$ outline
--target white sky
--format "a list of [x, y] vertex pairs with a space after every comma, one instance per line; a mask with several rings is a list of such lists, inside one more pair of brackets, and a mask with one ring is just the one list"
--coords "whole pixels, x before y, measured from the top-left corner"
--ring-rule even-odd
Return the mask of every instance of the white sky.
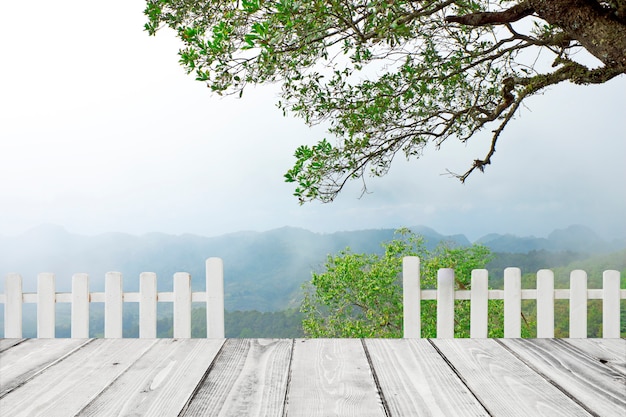
[[293, 186], [283, 182], [283, 173], [291, 167], [296, 146], [326, 137], [323, 128], [308, 129], [300, 119], [284, 118], [275, 105], [277, 87], [266, 87], [248, 91], [241, 100], [213, 96], [178, 65], [178, 44], [169, 32], [151, 38], [143, 30], [143, 1], [118, 0], [105, 2], [69, 1], [3, 2], [0, 41], [0, 235], [14, 235], [43, 223], [56, 223], [75, 233], [90, 234], [117, 231], [139, 234], [152, 231], [214, 235], [243, 230], [264, 230], [289, 225], [325, 232], [354, 229], [427, 225], [445, 234], [464, 233], [472, 240], [490, 232], [545, 236], [554, 229], [574, 224], [586, 224], [607, 238], [626, 237], [626, 76], [593, 88], [561, 85], [533, 99], [504, 133], [487, 174], [474, 174], [465, 185], [442, 174], [447, 169], [464, 172], [471, 160], [485, 155], [489, 139], [488, 132], [468, 146], [449, 142], [439, 151], [428, 149], [424, 158], [406, 164], [400, 156], [388, 177], [367, 181], [371, 193], [360, 199], [360, 183], [348, 188], [334, 203], [299, 206], [292, 194]]

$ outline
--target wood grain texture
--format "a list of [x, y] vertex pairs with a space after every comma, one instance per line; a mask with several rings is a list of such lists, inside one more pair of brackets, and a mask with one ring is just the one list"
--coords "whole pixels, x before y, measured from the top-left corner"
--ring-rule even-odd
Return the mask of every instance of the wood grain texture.
[[[44, 369], [63, 358], [74, 350], [89, 342], [89, 340], [67, 339], [42, 339], [40, 340], [30, 339], [2, 351], [0, 354], [0, 399], [16, 388], [25, 383]], [[21, 339], [4, 339], [2, 341], [18, 341]]]
[[493, 339], [459, 339], [451, 340], [433, 339], [432, 342], [452, 365], [468, 387], [493, 416], [539, 416], [562, 417], [585, 416], [591, 415], [525, 364]]
[[427, 339], [397, 339], [391, 340], [367, 339], [365, 343], [383, 395], [391, 416], [488, 416], [487, 412]]
[[223, 340], [191, 339], [161, 339], [80, 412], [80, 416], [103, 416], [107, 415], [124, 416], [177, 416], [187, 403], [223, 344]]
[[287, 402], [286, 416], [321, 416], [325, 417], [336, 416], [346, 417], [386, 416], [385, 411], [380, 397], [361, 341], [357, 339], [315, 339], [307, 340], [297, 339], [294, 345]]
[[593, 354], [589, 354], [590, 349], [581, 349], [563, 339], [536, 339], [534, 340], [504, 340], [500, 342], [514, 352], [538, 372], [582, 403], [595, 414], [606, 417], [624, 415], [626, 411], [626, 376], [596, 358]]
[[529, 416], [622, 416], [626, 408], [626, 339], [389, 339], [385, 340], [329, 339], [300, 340], [210, 339], [0, 339], [0, 408], [2, 416], [134, 415], [243, 416], [447, 416], [452, 415]]
[[72, 416], [82, 409], [151, 347], [157, 341], [144, 339], [97, 339], [85, 345], [63, 360], [57, 362], [36, 375], [25, 384], [17, 388], [0, 399], [0, 409], [4, 415], [15, 417], [20, 416]]
[[0, 353], [13, 347], [29, 339], [19, 338], [12, 338], [8, 339], [0, 338]]
[[182, 416], [282, 416], [287, 385], [289, 365], [293, 340], [249, 339], [230, 339], [225, 344], [207, 376], [198, 389]]
[[595, 358], [597, 361], [602, 362], [612, 367], [624, 375], [626, 375], [626, 339], [590, 339], [586, 340], [576, 339], [567, 339], [567, 343], [571, 344], [584, 351], [589, 355]]

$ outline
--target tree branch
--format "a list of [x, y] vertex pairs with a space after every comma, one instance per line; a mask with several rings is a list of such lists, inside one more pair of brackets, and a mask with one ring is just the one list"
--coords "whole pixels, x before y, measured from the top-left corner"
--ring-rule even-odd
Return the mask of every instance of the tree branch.
[[480, 26], [504, 24], [514, 22], [519, 20], [534, 13], [534, 10], [529, 1], [524, 1], [510, 8], [500, 12], [481, 12], [458, 16], [448, 16], [444, 19], [449, 23], [458, 23], [469, 26]]
[[[475, 159], [471, 168], [463, 174], [457, 174], [448, 170], [449, 174], [458, 178], [463, 184], [473, 171], [477, 170], [484, 172], [485, 167], [491, 163], [491, 158], [496, 150], [496, 145], [501, 133], [512, 118], [524, 99], [529, 96], [534, 94], [548, 86], [557, 84], [567, 80], [576, 84], [594, 84], [603, 83], [622, 73], [622, 68], [613, 66], [599, 68], [591, 70], [579, 63], [563, 58], [557, 58], [555, 64], [563, 64], [560, 68], [553, 73], [526, 78], [508, 78], [503, 81], [502, 95], [503, 100], [491, 115], [486, 114], [483, 122], [494, 121], [505, 109], [509, 108], [498, 128], [494, 130], [490, 147], [486, 156], [482, 159]], [[512, 92], [516, 86], [524, 86], [517, 98]]]
[[513, 102], [513, 107], [508, 112], [499, 127], [493, 132], [492, 141], [488, 152], [484, 159], [475, 159], [472, 166], [468, 171], [461, 175], [448, 171], [451, 175], [457, 177], [463, 184], [472, 172], [477, 169], [484, 173], [485, 166], [491, 164], [491, 158], [494, 154], [496, 150], [496, 145], [500, 135], [519, 107], [522, 101], [526, 97], [521, 96]]

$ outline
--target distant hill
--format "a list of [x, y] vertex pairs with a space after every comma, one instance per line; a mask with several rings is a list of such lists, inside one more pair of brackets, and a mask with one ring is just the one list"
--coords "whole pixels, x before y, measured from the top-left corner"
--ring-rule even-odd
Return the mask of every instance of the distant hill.
[[[221, 257], [225, 264], [225, 293], [227, 310], [246, 310], [273, 311], [298, 304], [296, 298], [302, 283], [310, 279], [312, 270], [321, 268], [327, 256], [347, 247], [357, 252], [380, 252], [380, 242], [393, 239], [393, 229], [367, 230], [321, 234], [297, 228], [286, 227], [265, 232], [239, 232], [216, 237], [208, 237], [186, 234], [177, 236], [158, 233], [150, 233], [140, 236], [117, 233], [109, 233], [96, 236], [83, 236], [68, 233], [65, 229], [52, 225], [42, 225], [16, 237], [0, 237], [0, 277], [12, 272], [19, 272], [24, 280], [24, 291], [36, 292], [36, 277], [39, 272], [55, 272], [57, 291], [71, 291], [71, 275], [78, 272], [88, 273], [91, 278], [90, 286], [92, 291], [104, 291], [104, 274], [111, 270], [123, 272], [125, 291], [138, 291], [138, 277], [141, 272], [157, 272], [159, 291], [171, 291], [173, 273], [182, 271], [191, 273], [194, 290], [204, 290], [204, 260], [209, 257]], [[443, 236], [435, 233], [427, 237], [429, 245], [434, 247]]]
[[[171, 291], [173, 273], [182, 271], [191, 273], [194, 290], [204, 290], [204, 260], [209, 257], [222, 257], [225, 265], [225, 299], [227, 311], [246, 310], [274, 311], [297, 306], [301, 284], [310, 279], [312, 270], [320, 270], [327, 256], [347, 247], [356, 252], [381, 252], [380, 242], [393, 239], [394, 229], [361, 230], [321, 234], [298, 228], [286, 227], [265, 232], [240, 232], [214, 237], [206, 237], [188, 234], [176, 235], [153, 233], [137, 236], [120, 233], [110, 233], [94, 236], [72, 235], [59, 226], [43, 225], [16, 237], [0, 237], [0, 289], [7, 273], [18, 272], [24, 277], [24, 291], [36, 292], [36, 275], [40, 272], [55, 272], [57, 291], [71, 291], [71, 275], [83, 271], [91, 276], [91, 291], [102, 291], [105, 272], [113, 270], [123, 272], [125, 291], [137, 291], [140, 272], [157, 272], [159, 291]], [[606, 243], [588, 229], [576, 226], [567, 229], [555, 231], [545, 239], [531, 237], [521, 238], [510, 235], [488, 235], [478, 240], [497, 252], [513, 252], [522, 253], [534, 250], [565, 251], [569, 250], [592, 253], [607, 252], [619, 243]], [[424, 237], [431, 248], [442, 240], [454, 242], [460, 245], [470, 245], [469, 239], [462, 235], [445, 236], [423, 225], [410, 228]]]
[[593, 231], [585, 226], [577, 225], [573, 225], [563, 229], [558, 229], [549, 234], [547, 238], [525, 237], [520, 237], [508, 234], [503, 235], [499, 234], [488, 234], [475, 241], [491, 248], [494, 252], [525, 253], [542, 250], [551, 251], [572, 251], [593, 254], [604, 253], [617, 250], [626, 247], [626, 239], [609, 242], [604, 240]]

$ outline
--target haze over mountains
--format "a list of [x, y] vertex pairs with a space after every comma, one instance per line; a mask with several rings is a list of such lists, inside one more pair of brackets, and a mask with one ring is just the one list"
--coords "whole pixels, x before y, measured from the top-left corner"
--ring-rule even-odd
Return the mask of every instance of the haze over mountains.
[[[187, 234], [179, 236], [155, 233], [136, 236], [120, 233], [110, 233], [94, 236], [75, 235], [58, 226], [44, 225], [17, 236], [0, 236], [0, 277], [12, 272], [20, 273], [24, 280], [24, 291], [36, 292], [36, 274], [42, 272], [55, 272], [57, 291], [71, 291], [71, 274], [84, 271], [91, 276], [91, 291], [103, 291], [104, 273], [112, 270], [123, 272], [125, 291], [137, 291], [140, 272], [157, 272], [159, 291], [171, 290], [173, 273], [182, 271], [191, 273], [194, 290], [204, 290], [204, 260], [209, 257], [220, 257], [224, 260], [225, 274], [226, 310], [247, 310], [272, 311], [297, 306], [299, 290], [303, 282], [308, 281], [312, 270], [321, 270], [326, 257], [348, 247], [357, 252], [380, 252], [380, 242], [393, 239], [394, 229], [363, 230], [320, 234], [297, 228], [286, 227], [263, 232], [240, 232], [214, 237], [206, 237]], [[565, 229], [555, 230], [545, 238], [490, 234], [477, 240], [497, 252], [526, 253], [530, 251], [569, 251], [585, 254], [605, 253], [626, 247], [626, 240], [607, 242], [585, 226], [571, 226]], [[409, 228], [425, 237], [428, 246], [433, 247], [442, 240], [468, 245], [472, 243], [463, 235], [443, 235], [423, 225]]]

